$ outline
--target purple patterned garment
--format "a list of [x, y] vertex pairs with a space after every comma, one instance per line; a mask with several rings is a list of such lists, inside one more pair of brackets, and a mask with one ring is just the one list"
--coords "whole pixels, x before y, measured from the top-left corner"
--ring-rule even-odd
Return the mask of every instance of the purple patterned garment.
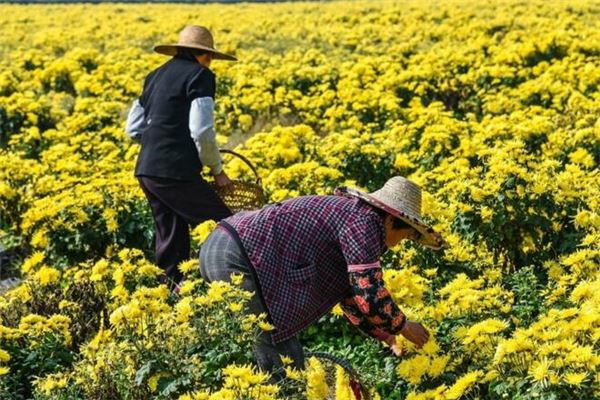
[[352, 294], [348, 272], [379, 267], [379, 259], [385, 250], [383, 220], [371, 207], [358, 199], [341, 196], [304, 196], [268, 206], [260, 210], [240, 213], [225, 219], [235, 228], [256, 271], [262, 293], [272, 321], [276, 328], [272, 335], [274, 343], [289, 339], [330, 310], [336, 304]]

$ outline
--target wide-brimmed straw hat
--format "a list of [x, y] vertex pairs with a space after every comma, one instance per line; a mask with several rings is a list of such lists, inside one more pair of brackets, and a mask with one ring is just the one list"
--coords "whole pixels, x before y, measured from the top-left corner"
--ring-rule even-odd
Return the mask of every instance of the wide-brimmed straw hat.
[[194, 25], [190, 25], [185, 27], [179, 34], [179, 40], [177, 44], [158, 45], [154, 47], [154, 51], [166, 55], [173, 56], [177, 54], [177, 48], [188, 48], [208, 51], [213, 53], [213, 59], [219, 59], [235, 61], [238, 59], [236, 57], [221, 52], [214, 48], [214, 40], [212, 35], [206, 27]]
[[388, 180], [382, 188], [371, 193], [365, 193], [359, 190], [345, 187], [338, 189], [338, 193], [344, 193], [353, 197], [357, 197], [374, 206], [402, 220], [417, 230], [421, 235], [418, 242], [435, 250], [439, 250], [444, 246], [444, 242], [440, 235], [433, 230], [434, 229], [422, 220], [421, 211], [421, 188], [413, 182], [401, 176], [397, 176]]

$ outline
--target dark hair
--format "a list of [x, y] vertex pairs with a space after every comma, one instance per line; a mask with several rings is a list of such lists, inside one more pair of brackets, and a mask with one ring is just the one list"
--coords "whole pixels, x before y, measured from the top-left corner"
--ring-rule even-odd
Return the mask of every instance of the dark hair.
[[[393, 216], [393, 221], [392, 228], [396, 230], [403, 229], [413, 228], [412, 226], [401, 219]], [[383, 218], [388, 215], [392, 215], [379, 208], [375, 207], [373, 207], [374, 211], [383, 219]]]
[[177, 49], [177, 53], [175, 57], [180, 58], [191, 60], [196, 60], [195, 58], [196, 56], [200, 56], [205, 54], [209, 52], [205, 50], [204, 50], [189, 48], [178, 47]]

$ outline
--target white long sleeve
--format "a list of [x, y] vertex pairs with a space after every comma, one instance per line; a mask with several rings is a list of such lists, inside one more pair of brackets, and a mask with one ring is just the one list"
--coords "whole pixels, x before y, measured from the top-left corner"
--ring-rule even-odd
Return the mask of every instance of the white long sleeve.
[[196, 146], [201, 161], [204, 165], [209, 166], [214, 176], [218, 174], [222, 171], [222, 162], [218, 146], [216, 140], [216, 135], [214, 127], [214, 100], [210, 97], [201, 97], [193, 100], [190, 108], [189, 125], [191, 136]]
[[140, 103], [138, 98], [133, 103], [129, 111], [127, 119], [126, 131], [128, 135], [131, 139], [140, 142], [142, 134], [142, 129], [144, 122], [144, 109]]

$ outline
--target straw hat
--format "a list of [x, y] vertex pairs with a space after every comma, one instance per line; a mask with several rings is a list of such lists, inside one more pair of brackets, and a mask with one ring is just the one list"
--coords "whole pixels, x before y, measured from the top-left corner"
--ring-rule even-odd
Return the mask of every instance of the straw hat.
[[420, 243], [435, 250], [442, 249], [444, 242], [440, 235], [421, 219], [421, 188], [413, 182], [401, 176], [397, 176], [388, 180], [382, 188], [371, 193], [365, 193], [355, 189], [349, 188], [340, 188], [340, 191], [354, 197], [360, 198], [373, 206], [383, 210], [389, 214], [402, 220], [414, 228], [421, 234]]
[[208, 29], [202, 26], [192, 25], [186, 27], [180, 32], [178, 44], [158, 45], [154, 47], [154, 51], [166, 55], [173, 56], [177, 54], [177, 48], [188, 48], [208, 51], [213, 53], [213, 58], [227, 60], [236, 61], [237, 59], [233, 56], [220, 52], [214, 48], [214, 40], [212, 35]]

